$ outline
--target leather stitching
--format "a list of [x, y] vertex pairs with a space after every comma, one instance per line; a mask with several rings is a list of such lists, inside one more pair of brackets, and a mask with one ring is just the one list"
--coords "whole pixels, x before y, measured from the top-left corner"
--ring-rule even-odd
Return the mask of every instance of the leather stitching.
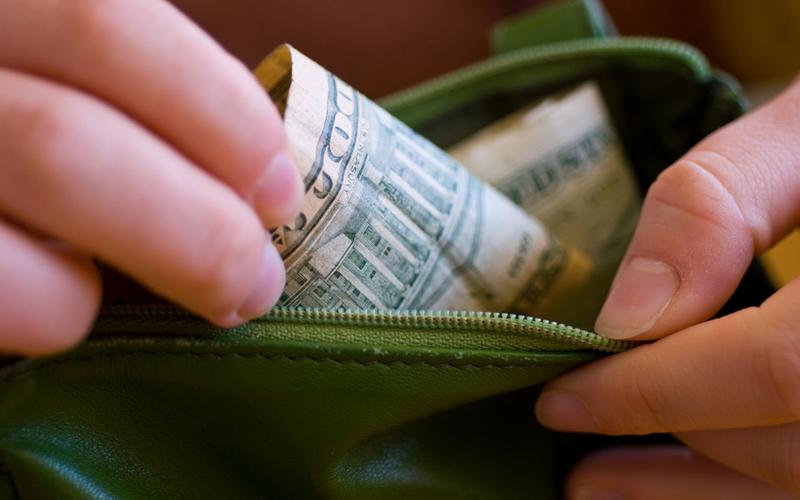
[[394, 361], [386, 362], [377, 360], [361, 361], [354, 359], [337, 359], [330, 357], [296, 356], [290, 356], [282, 354], [270, 355], [255, 353], [203, 353], [181, 352], [147, 351], [137, 351], [135, 352], [124, 352], [104, 353], [73, 357], [68, 359], [40, 362], [33, 366], [20, 368], [7, 378], [0, 379], [0, 384], [7, 384], [19, 377], [40, 369], [72, 364], [99, 359], [109, 359], [117, 357], [138, 357], [142, 356], [163, 357], [163, 356], [225, 359], [230, 358], [257, 359], [267, 362], [297, 362], [330, 363], [343, 366], [354, 365], [366, 368], [376, 367], [395, 368], [403, 367], [408, 368], [452, 369], [465, 370], [502, 370], [552, 366], [563, 364], [575, 365], [576, 361], [569, 361], [549, 363], [501, 364], [488, 363], [484, 364], [464, 364]]

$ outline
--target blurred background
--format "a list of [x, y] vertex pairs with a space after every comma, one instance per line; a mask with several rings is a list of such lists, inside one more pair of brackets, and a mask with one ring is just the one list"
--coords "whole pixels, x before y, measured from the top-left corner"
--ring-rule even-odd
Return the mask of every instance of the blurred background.
[[800, 0], [646, 0], [605, 0], [605, 4], [621, 33], [628, 34], [664, 36], [684, 40], [702, 49], [714, 65], [724, 69], [734, 75], [747, 86], [787, 82], [800, 68]]

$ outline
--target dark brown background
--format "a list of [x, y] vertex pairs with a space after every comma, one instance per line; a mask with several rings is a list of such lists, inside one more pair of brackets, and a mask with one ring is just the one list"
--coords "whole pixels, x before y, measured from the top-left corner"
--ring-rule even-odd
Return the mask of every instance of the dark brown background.
[[[287, 40], [370, 96], [376, 97], [488, 56], [488, 30], [496, 21], [539, 2], [533, 0], [174, 0], [175, 4], [207, 30], [226, 48], [252, 67], [277, 44]], [[690, 41], [708, 53], [712, 62], [746, 81], [786, 78], [800, 67], [800, 0], [606, 0], [606, 4], [622, 33], [668, 36]]]

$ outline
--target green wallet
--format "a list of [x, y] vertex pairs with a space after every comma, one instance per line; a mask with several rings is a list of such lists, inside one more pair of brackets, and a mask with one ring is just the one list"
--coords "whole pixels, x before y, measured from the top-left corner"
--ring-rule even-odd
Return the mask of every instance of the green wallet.
[[[171, 306], [126, 304], [105, 307], [88, 342], [66, 354], [42, 360], [7, 360], [0, 375], [0, 498], [192, 498], [467, 499], [558, 498], [564, 474], [582, 452], [619, 439], [554, 433], [537, 426], [532, 411], [539, 385], [572, 368], [603, 355], [634, 347], [631, 343], [605, 339], [587, 331], [538, 319], [491, 313], [280, 310], [234, 330], [224, 331]], [[496, 56], [383, 100], [385, 108], [443, 148], [537, 99], [589, 79], [598, 82], [642, 187], [703, 136], [743, 113], [739, 89], [728, 78], [714, 73], [696, 49], [671, 40], [616, 37], [597, 2], [572, 0], [501, 25], [494, 34]], [[758, 268], [752, 268], [729, 308], [760, 302], [772, 289]]]

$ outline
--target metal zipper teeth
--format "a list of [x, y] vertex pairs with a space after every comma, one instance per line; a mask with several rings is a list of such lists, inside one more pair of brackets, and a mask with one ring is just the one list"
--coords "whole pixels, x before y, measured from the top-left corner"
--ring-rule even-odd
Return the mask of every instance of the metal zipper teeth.
[[641, 37], [627, 37], [625, 38], [614, 38], [566, 41], [543, 46], [520, 49], [509, 53], [497, 55], [493, 58], [446, 74], [411, 88], [386, 97], [380, 100], [380, 104], [384, 107], [393, 109], [411, 104], [415, 101], [486, 76], [497, 71], [511, 69], [520, 64], [536, 64], [554, 60], [563, 60], [637, 51], [656, 53], [669, 57], [677, 56], [683, 59], [699, 77], [710, 75], [710, 68], [706, 58], [695, 48], [682, 42], [668, 39]]
[[[405, 328], [440, 330], [457, 329], [473, 330], [478, 332], [518, 335], [527, 339], [538, 339], [562, 342], [602, 351], [613, 352], [622, 351], [634, 346], [634, 342], [609, 339], [589, 331], [545, 319], [507, 313], [464, 311], [391, 311], [333, 310], [278, 307], [268, 314], [256, 320], [255, 323], [268, 323], [274, 321], [283, 321], [317, 325], [371, 326], [389, 328]], [[194, 317], [189, 313], [177, 307], [165, 305], [142, 306], [114, 306], [105, 308], [100, 317], [106, 319], [124, 319]]]

